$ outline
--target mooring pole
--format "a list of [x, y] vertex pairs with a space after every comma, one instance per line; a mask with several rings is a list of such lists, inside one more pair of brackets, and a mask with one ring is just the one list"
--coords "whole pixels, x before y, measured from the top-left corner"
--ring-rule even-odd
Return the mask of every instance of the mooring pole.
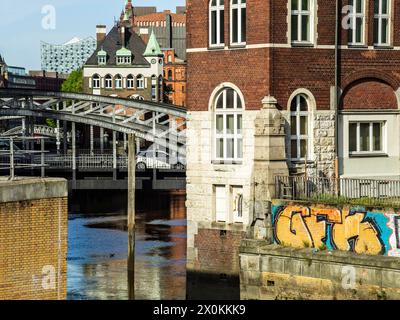
[[128, 284], [129, 300], [135, 300], [135, 278], [134, 274], [135, 270], [135, 261], [134, 257], [135, 253], [135, 193], [136, 185], [135, 187], [136, 153], [136, 143], [134, 134], [129, 134], [128, 139], [128, 164], [127, 162], [128, 170]]

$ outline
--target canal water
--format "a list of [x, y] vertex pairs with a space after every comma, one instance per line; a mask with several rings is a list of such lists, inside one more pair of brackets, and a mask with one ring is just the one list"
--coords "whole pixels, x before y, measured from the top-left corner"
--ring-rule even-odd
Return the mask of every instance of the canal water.
[[[67, 281], [68, 299], [74, 300], [121, 299], [128, 299], [127, 266], [126, 198], [126, 192], [95, 192], [73, 194], [70, 203], [68, 233], [68, 262]], [[162, 299], [182, 300], [186, 298], [186, 221], [185, 194], [177, 192], [139, 192], [136, 196], [137, 203], [136, 224], [135, 299], [155, 300]]]

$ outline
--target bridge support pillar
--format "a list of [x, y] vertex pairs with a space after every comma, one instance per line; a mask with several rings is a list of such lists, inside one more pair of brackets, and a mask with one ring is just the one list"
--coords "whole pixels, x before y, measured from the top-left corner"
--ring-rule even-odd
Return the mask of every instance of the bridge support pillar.
[[113, 142], [112, 140], [113, 148], [113, 180], [117, 180], [117, 150], [116, 133], [114, 130], [112, 135], [113, 139]]
[[93, 155], [94, 155], [94, 129], [92, 125], [90, 127], [90, 154]]
[[72, 122], [72, 133], [71, 131], [72, 139], [72, 175], [73, 184], [76, 184], [76, 173], [77, 169], [76, 156], [76, 137], [75, 124], [76, 123]]
[[100, 149], [102, 155], [104, 152], [104, 128], [100, 127]]
[[128, 170], [128, 236], [128, 282], [129, 300], [135, 300], [135, 279], [134, 275], [135, 249], [135, 200], [136, 178], [136, 157], [135, 142], [135, 138], [134, 134], [129, 134], [128, 141], [128, 164], [127, 162]]

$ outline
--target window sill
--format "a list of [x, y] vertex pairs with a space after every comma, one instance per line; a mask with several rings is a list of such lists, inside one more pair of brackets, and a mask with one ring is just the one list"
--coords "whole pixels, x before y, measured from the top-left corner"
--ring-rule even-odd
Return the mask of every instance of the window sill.
[[222, 45], [210, 46], [209, 45], [208, 50], [223, 50], [225, 48], [225, 44], [220, 44]]
[[291, 45], [293, 47], [305, 48], [309, 48], [314, 47], [314, 44], [310, 42], [292, 42]]
[[245, 49], [246, 47], [246, 43], [240, 43], [236, 44], [230, 44], [229, 49]]
[[387, 158], [389, 157], [388, 154], [384, 153], [361, 153], [357, 154], [357, 153], [355, 154], [349, 154], [349, 158]]
[[[305, 163], [305, 160], [290, 160], [290, 162], [294, 165], [304, 165]], [[316, 162], [312, 160], [307, 160], [307, 163], [305, 164], [309, 165], [313, 164]]]
[[382, 45], [374, 44], [374, 49], [379, 50], [393, 50], [394, 48], [393, 46], [389, 45]]
[[351, 49], [368, 49], [368, 46], [363, 44], [348, 44], [348, 48]]
[[243, 163], [243, 161], [241, 160], [214, 160], [213, 159], [212, 164], [217, 165], [242, 165]]

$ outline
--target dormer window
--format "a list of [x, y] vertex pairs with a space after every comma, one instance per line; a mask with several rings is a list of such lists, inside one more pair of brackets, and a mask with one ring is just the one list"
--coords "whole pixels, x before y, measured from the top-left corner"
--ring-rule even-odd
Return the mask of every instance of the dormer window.
[[128, 65], [132, 63], [132, 52], [124, 47], [122, 48], [116, 52], [116, 61], [117, 65]]
[[98, 65], [106, 65], [107, 61], [107, 54], [104, 50], [100, 50], [97, 55], [98, 59]]

